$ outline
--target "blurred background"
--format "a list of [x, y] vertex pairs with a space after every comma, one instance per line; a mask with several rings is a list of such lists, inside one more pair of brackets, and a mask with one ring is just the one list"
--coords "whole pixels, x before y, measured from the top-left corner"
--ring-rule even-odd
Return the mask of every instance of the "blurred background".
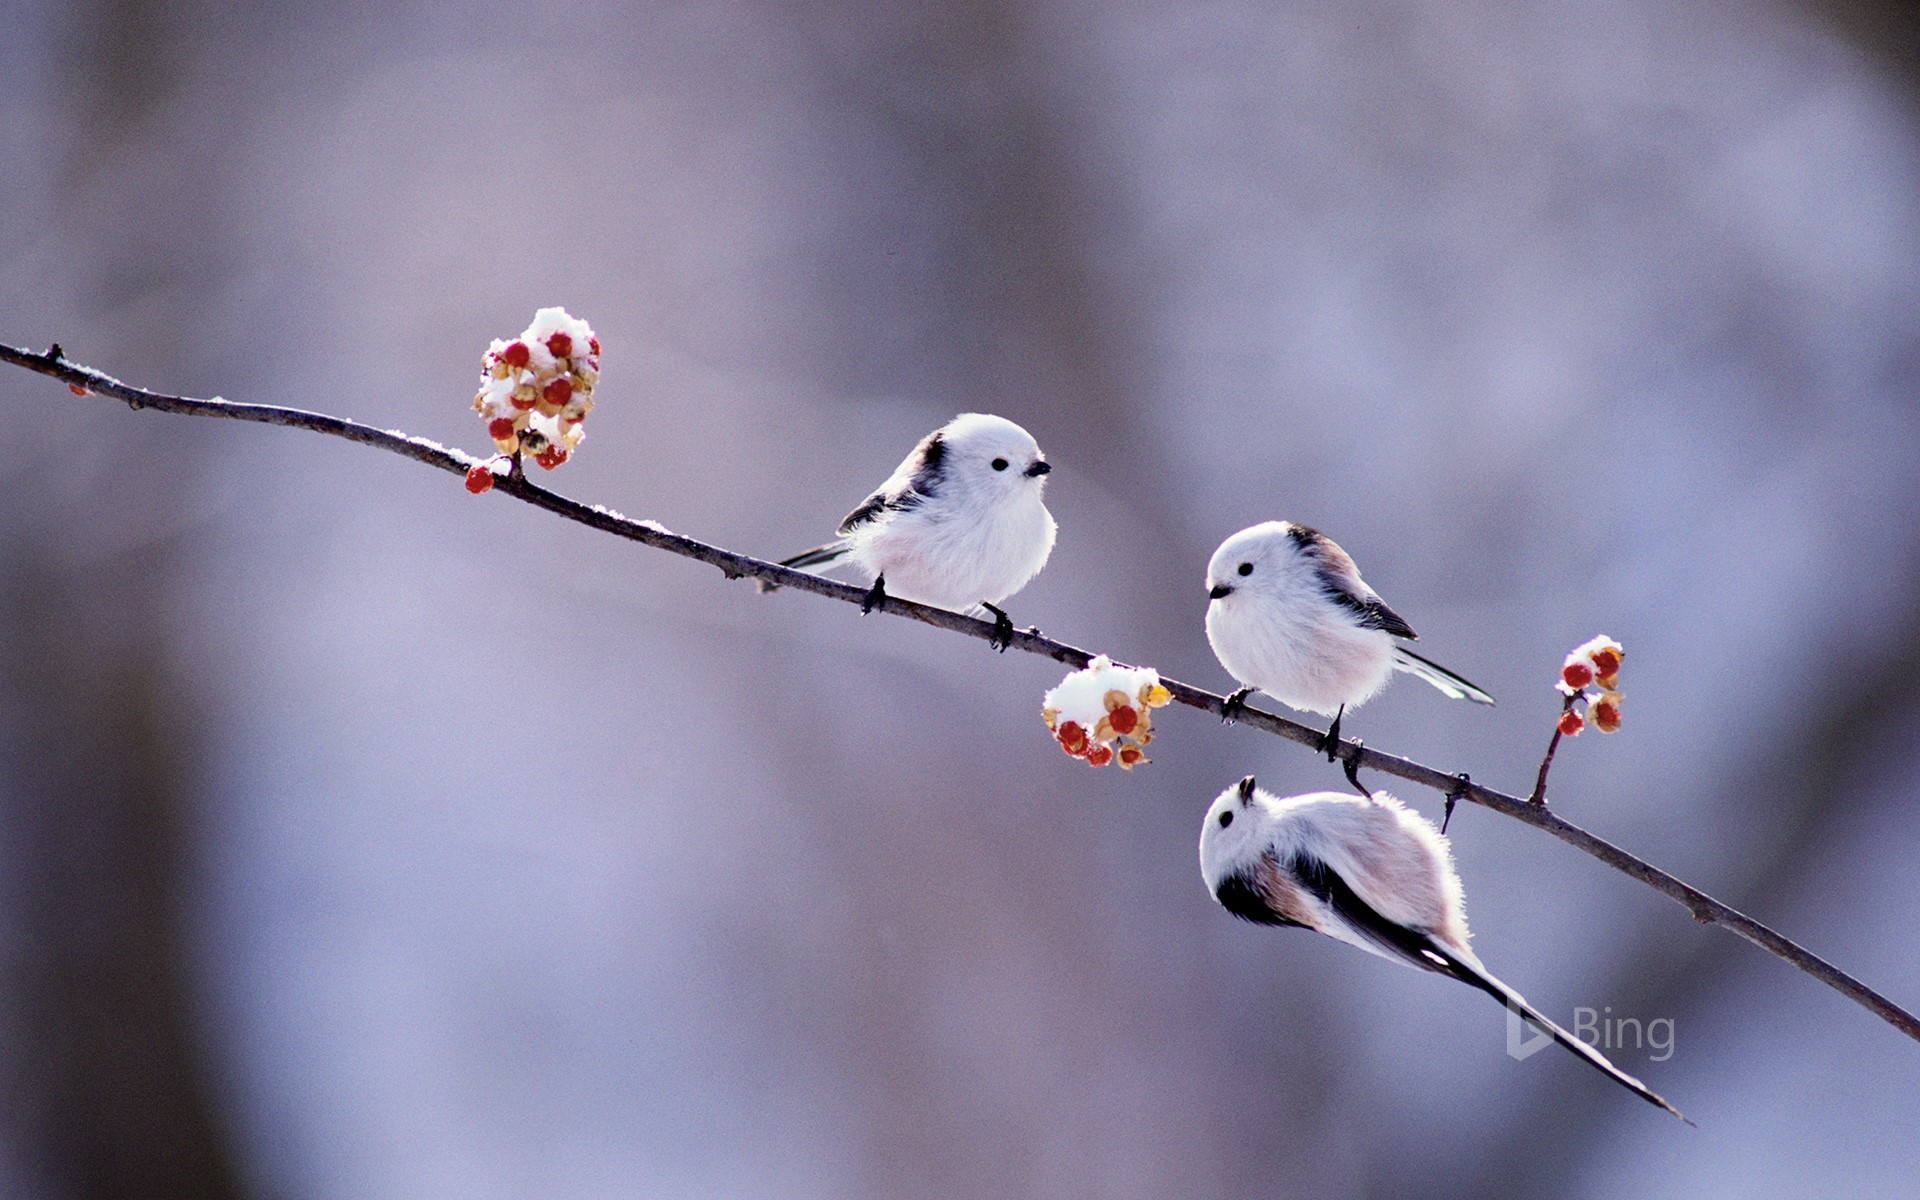
[[[1279, 516], [1328, 530], [1442, 661], [1501, 697], [1488, 711], [1405, 681], [1345, 723], [1369, 744], [1524, 792], [1549, 734], [1560, 657], [1599, 631], [1627, 645], [1625, 730], [1564, 745], [1551, 794], [1561, 812], [1775, 926], [1910, 1007], [1920, 1003], [1920, 318], [1920, 38], [1906, 4], [1761, 2], [1012, 4], [278, 5], [9, 2], [0, 46], [0, 341], [45, 347], [150, 388], [314, 408], [484, 451], [469, 403], [485, 345], [554, 303], [592, 321], [607, 350], [588, 442], [553, 487], [769, 558], [813, 545], [929, 430], [961, 410], [995, 410], [1029, 427], [1049, 454], [1060, 540], [1049, 569], [1011, 604], [1017, 622], [1225, 691], [1202, 631], [1204, 562], [1228, 532]], [[1672, 1021], [1672, 1050], [1614, 1053], [1700, 1123], [1690, 1131], [1553, 1050], [1516, 1063], [1486, 997], [1317, 939], [1237, 923], [1205, 894], [1194, 850], [1209, 799], [1248, 771], [1280, 793], [1341, 786], [1304, 748], [1170, 709], [1143, 771], [1090, 771], [1052, 746], [1037, 712], [1056, 665], [788, 592], [771, 597], [382, 454], [300, 432], [134, 412], [9, 368], [0, 395], [0, 1196], [23, 1197], [1876, 1196], [1920, 1191], [1920, 1046], [1820, 985], [1534, 830], [1465, 806], [1451, 828], [1482, 957], [1550, 1014]]]

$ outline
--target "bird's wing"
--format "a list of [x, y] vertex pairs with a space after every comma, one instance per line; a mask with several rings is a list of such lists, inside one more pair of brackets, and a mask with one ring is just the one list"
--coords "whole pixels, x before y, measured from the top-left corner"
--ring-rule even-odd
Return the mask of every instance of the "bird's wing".
[[1309, 906], [1305, 904], [1294, 881], [1281, 870], [1273, 854], [1269, 851], [1259, 858], [1250, 872], [1228, 875], [1215, 890], [1215, 899], [1231, 913], [1251, 922], [1273, 926], [1318, 929], [1318, 924]]
[[[1320, 901], [1343, 929], [1354, 936], [1357, 945], [1415, 968], [1450, 975], [1445, 958], [1432, 954], [1429, 935], [1387, 918], [1357, 892], [1349, 881], [1329, 863], [1302, 849], [1280, 866], [1300, 888]], [[1320, 929], [1331, 936], [1342, 937], [1328, 928]]]
[[1296, 526], [1293, 535], [1312, 564], [1316, 579], [1324, 596], [1337, 605], [1348, 610], [1362, 628], [1385, 630], [1394, 636], [1417, 641], [1417, 634], [1401, 617], [1386, 605], [1361, 577], [1353, 560], [1339, 545], [1315, 530]]
[[880, 488], [843, 519], [837, 530], [843, 536], [887, 513], [903, 511], [916, 507], [938, 492], [944, 476], [947, 449], [942, 432], [936, 430], [921, 441]]
[[1636, 1095], [1686, 1121], [1685, 1115], [1634, 1077], [1615, 1066], [1600, 1051], [1577, 1038], [1547, 1018], [1510, 987], [1486, 971], [1471, 954], [1455, 950], [1428, 933], [1399, 924], [1378, 913], [1333, 867], [1309, 853], [1299, 852], [1283, 867], [1299, 886], [1323, 902], [1337, 921], [1377, 952], [1416, 967], [1453, 978], [1488, 993], [1563, 1046]]
[[901, 496], [890, 495], [883, 491], [869, 496], [863, 503], [847, 515], [839, 525], [837, 532], [843, 536], [876, 519], [884, 512], [902, 507]]
[[1335, 576], [1323, 573], [1320, 579], [1323, 593], [1337, 604], [1353, 613], [1363, 628], [1384, 630], [1396, 637], [1415, 641], [1418, 636], [1406, 622], [1363, 584], [1360, 591], [1353, 590]]

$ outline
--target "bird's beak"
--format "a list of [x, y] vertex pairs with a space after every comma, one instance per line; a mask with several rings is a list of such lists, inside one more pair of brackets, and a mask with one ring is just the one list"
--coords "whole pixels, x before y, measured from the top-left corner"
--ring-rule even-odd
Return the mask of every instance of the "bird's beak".
[[1231, 594], [1235, 590], [1232, 586], [1224, 584], [1220, 584], [1212, 587], [1209, 592], [1209, 596], [1210, 600], [1219, 600]]
[[1238, 786], [1240, 799], [1244, 803], [1250, 800], [1256, 787], [1256, 778], [1252, 775], [1248, 775], [1241, 780]]
[[1038, 459], [1024, 473], [1029, 477], [1041, 477], [1049, 474], [1052, 468], [1049, 462], [1044, 459]]

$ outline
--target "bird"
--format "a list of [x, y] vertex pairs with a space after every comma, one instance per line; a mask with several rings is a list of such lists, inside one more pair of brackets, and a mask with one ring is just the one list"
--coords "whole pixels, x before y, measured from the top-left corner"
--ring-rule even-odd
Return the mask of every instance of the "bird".
[[1364, 582], [1350, 554], [1321, 532], [1289, 521], [1269, 521], [1246, 528], [1227, 538], [1214, 552], [1207, 569], [1207, 635], [1218, 660], [1242, 686], [1227, 698], [1222, 717], [1230, 722], [1252, 692], [1263, 691], [1294, 708], [1334, 717], [1319, 747], [1335, 762], [1342, 715], [1381, 691], [1396, 669], [1419, 676], [1451, 698], [1493, 705], [1493, 697], [1461, 676], [1409, 650], [1403, 643], [1418, 639], [1415, 631]]
[[1649, 1102], [1687, 1121], [1682, 1113], [1596, 1049], [1555, 1024], [1509, 986], [1488, 972], [1470, 946], [1461, 886], [1446, 839], [1429, 821], [1382, 791], [1367, 797], [1327, 791], [1279, 799], [1260, 789], [1251, 774], [1216, 797], [1203, 820], [1199, 851], [1203, 880], [1216, 901], [1234, 915], [1261, 925], [1305, 928], [1398, 963], [1453, 978], [1485, 992], [1596, 1069]]
[[[993, 414], [963, 413], [922, 439], [887, 479], [840, 523], [835, 540], [780, 561], [781, 566], [800, 568], [851, 562], [873, 581], [861, 611], [872, 612], [891, 596], [961, 612], [984, 608], [996, 617], [991, 643], [1004, 653], [1014, 635], [1010, 617], [997, 604], [1024, 587], [1047, 564], [1058, 528], [1043, 500], [1045, 481], [1052, 468], [1033, 437], [1017, 423]], [[778, 586], [761, 582], [762, 592]]]

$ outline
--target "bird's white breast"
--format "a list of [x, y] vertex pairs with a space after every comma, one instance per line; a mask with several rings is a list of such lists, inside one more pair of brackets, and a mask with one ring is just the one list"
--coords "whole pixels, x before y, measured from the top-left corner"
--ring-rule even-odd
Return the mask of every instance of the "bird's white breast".
[[985, 504], [967, 504], [960, 495], [941, 496], [856, 532], [852, 537], [854, 559], [871, 575], [884, 574], [888, 594], [944, 608], [965, 611], [984, 601], [995, 603], [1018, 591], [1045, 565], [1055, 539], [1055, 525], [1036, 488]]
[[1211, 646], [1223, 665], [1239, 682], [1267, 693], [1290, 707], [1332, 716], [1343, 705], [1353, 708], [1380, 691], [1392, 673], [1392, 637], [1383, 631], [1357, 627], [1326, 602], [1284, 604], [1261, 592], [1240, 589], [1209, 604], [1206, 625]]

